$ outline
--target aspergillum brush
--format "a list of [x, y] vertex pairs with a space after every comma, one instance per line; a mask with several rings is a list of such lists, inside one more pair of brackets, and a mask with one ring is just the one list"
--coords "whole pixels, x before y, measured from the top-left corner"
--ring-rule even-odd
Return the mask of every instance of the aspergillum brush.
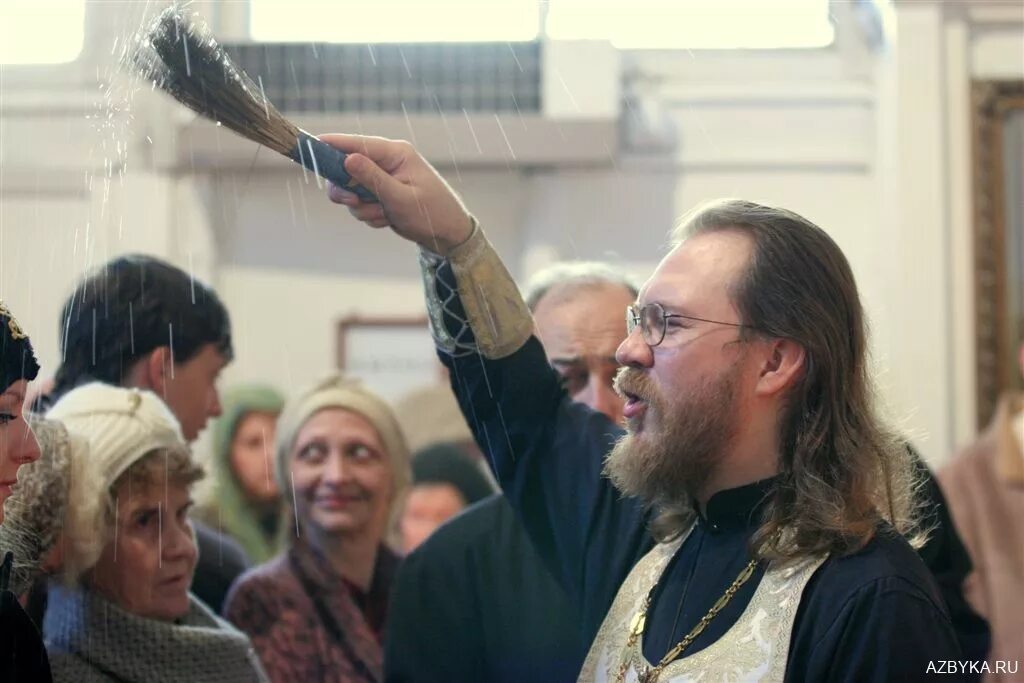
[[344, 168], [345, 153], [335, 149], [290, 122], [267, 99], [263, 90], [238, 66], [218, 43], [198, 13], [177, 2], [164, 9], [124, 55], [134, 70], [193, 111], [283, 155], [326, 179], [355, 193], [365, 201], [378, 201], [370, 191], [354, 182]]

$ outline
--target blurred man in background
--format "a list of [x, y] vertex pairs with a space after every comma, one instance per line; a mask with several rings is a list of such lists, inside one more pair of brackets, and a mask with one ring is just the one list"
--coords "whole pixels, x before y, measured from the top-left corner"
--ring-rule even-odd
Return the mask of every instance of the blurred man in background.
[[[388, 681], [488, 681], [508, 683], [530, 680], [550, 682], [575, 681], [589, 644], [580, 637], [580, 623], [566, 593], [544, 564], [507, 500], [499, 494], [486, 499], [440, 528], [405, 561], [399, 572], [385, 652], [385, 676]], [[605, 263], [562, 263], [539, 272], [527, 286], [526, 297], [550, 363], [558, 373], [567, 393], [575, 400], [603, 413], [610, 420], [621, 423], [623, 399], [614, 392], [613, 383], [618, 366], [613, 355], [627, 333], [623, 311], [636, 297], [636, 288], [626, 276]]]

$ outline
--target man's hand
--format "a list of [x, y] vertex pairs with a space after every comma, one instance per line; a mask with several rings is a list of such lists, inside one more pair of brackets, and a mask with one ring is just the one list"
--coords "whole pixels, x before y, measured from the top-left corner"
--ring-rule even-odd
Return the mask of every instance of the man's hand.
[[355, 194], [331, 183], [328, 194], [331, 201], [347, 206], [354, 217], [374, 228], [391, 227], [397, 234], [443, 256], [467, 239], [472, 231], [472, 222], [468, 212], [454, 192], [432, 166], [407, 142], [376, 137], [340, 134], [320, 135], [321, 140], [347, 153], [345, 168], [354, 180], [374, 193], [380, 199], [379, 203], [364, 202]]

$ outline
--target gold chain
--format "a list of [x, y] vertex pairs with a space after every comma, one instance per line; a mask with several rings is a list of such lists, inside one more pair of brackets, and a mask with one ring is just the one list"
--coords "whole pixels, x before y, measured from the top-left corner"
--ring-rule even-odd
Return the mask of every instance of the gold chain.
[[[668, 652], [654, 668], [640, 673], [640, 680], [644, 683], [655, 683], [663, 669], [674, 660], [700, 635], [714, 618], [731, 600], [742, 585], [752, 576], [758, 561], [754, 559], [749, 562], [723, 594], [687, 635], [673, 648]], [[643, 634], [646, 623], [646, 617], [653, 592], [653, 588], [645, 599], [640, 611], [632, 619], [626, 645], [627, 652], [632, 649], [639, 637]], [[622, 683], [633, 657], [624, 656], [617, 675], [617, 683]]]

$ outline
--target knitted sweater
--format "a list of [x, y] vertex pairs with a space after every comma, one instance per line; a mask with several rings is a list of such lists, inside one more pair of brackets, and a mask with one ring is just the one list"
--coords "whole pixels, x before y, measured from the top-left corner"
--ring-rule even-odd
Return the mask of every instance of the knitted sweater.
[[184, 617], [173, 623], [144, 618], [125, 611], [88, 590], [52, 586], [43, 628], [46, 645], [50, 655], [54, 681], [72, 683], [204, 683], [263, 683], [267, 680], [248, 638], [212, 613], [192, 596], [190, 610]]

